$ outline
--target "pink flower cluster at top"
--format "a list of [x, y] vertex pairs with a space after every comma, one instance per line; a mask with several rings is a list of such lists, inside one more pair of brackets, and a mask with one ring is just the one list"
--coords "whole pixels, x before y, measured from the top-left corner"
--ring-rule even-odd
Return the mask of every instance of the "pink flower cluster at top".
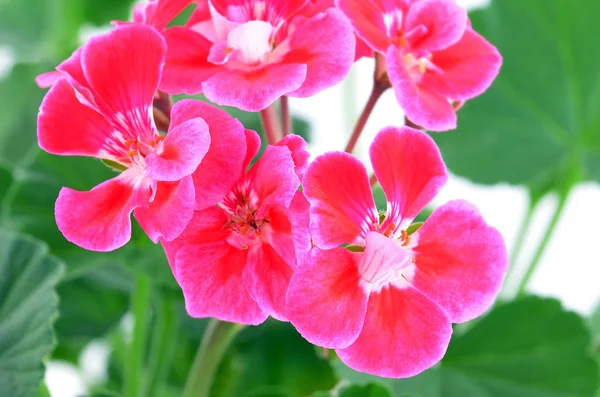
[[[306, 98], [342, 81], [356, 59], [376, 53], [377, 62], [385, 61], [384, 80], [391, 84], [409, 120], [430, 130], [447, 130], [456, 126], [456, 105], [485, 91], [497, 74], [501, 61], [498, 51], [470, 28], [466, 12], [449, 0], [152, 0], [136, 7], [133, 22], [118, 22], [110, 33], [93, 38], [53, 71], [38, 77], [38, 85], [50, 88], [41, 106], [38, 121], [38, 145], [47, 152], [67, 156], [99, 157], [120, 173], [86, 193], [63, 187], [54, 208], [58, 228], [68, 240], [88, 250], [109, 251], [125, 245], [131, 237], [131, 212], [151, 240], [162, 244], [174, 275], [184, 294], [189, 315], [256, 325], [271, 317], [292, 323], [307, 340], [320, 346], [336, 349], [341, 360], [354, 369], [386, 377], [411, 377], [439, 362], [448, 346], [453, 322], [465, 322], [485, 312], [501, 287], [508, 265], [503, 239], [468, 202], [454, 201], [435, 210], [423, 225], [412, 222], [444, 185], [448, 174], [436, 145], [426, 133], [408, 127], [383, 129], [371, 145], [370, 155], [375, 174], [387, 197], [387, 212], [376, 211], [366, 168], [349, 153], [331, 152], [318, 157], [310, 164], [305, 141], [294, 134], [268, 144], [259, 158], [260, 137], [224, 111], [200, 100], [184, 99], [165, 109], [156, 102], [166, 94], [204, 94], [211, 102], [261, 112], [283, 96]], [[196, 7], [184, 26], [167, 27], [188, 6]]]

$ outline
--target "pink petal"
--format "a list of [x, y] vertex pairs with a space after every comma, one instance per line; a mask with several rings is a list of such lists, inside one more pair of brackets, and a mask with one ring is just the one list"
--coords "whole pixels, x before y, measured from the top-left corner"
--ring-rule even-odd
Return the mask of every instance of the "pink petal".
[[432, 62], [443, 70], [443, 74], [425, 73], [421, 84], [437, 94], [456, 100], [466, 100], [478, 96], [488, 89], [498, 74], [502, 63], [502, 58], [497, 49], [472, 29], [467, 29], [458, 43], [441, 51], [434, 52]]
[[211, 19], [212, 17], [210, 11], [209, 2], [206, 0], [202, 0], [198, 2], [197, 7], [193, 11], [185, 26], [191, 27], [195, 27], [196, 24], [206, 22], [210, 23], [212, 25]]
[[157, 243], [159, 239], [170, 241], [178, 237], [186, 227], [194, 214], [194, 185], [190, 175], [176, 182], [158, 182], [156, 189], [156, 194], [153, 200], [146, 206], [137, 208], [134, 213], [135, 218], [146, 233], [153, 242]]
[[245, 111], [256, 112], [263, 110], [280, 97], [298, 89], [305, 80], [307, 71], [306, 65], [294, 64], [270, 64], [256, 70], [245, 71], [232, 69], [224, 71], [206, 80], [202, 85], [205, 96], [214, 103], [224, 106], [233, 106]]
[[49, 153], [63, 155], [90, 156], [106, 158], [112, 158], [109, 154], [103, 151], [105, 144], [109, 139], [114, 129], [97, 111], [81, 103], [77, 98], [75, 91], [65, 79], [61, 77], [47, 93], [41, 105], [38, 117], [38, 126], [37, 133], [39, 146]]
[[48, 88], [55, 84], [63, 75], [62, 73], [56, 71], [53, 71], [49, 72], [43, 73], [37, 76], [36, 75], [35, 81], [39, 88]]
[[363, 40], [358, 37], [356, 37], [356, 38], [355, 61], [360, 59], [364, 57], [369, 58], [374, 56], [374, 52], [372, 48]]
[[207, 60], [211, 63], [218, 65], [223, 65], [230, 59], [231, 53], [231, 49], [225, 41], [224, 41], [213, 44], [211, 48]]
[[285, 298], [290, 279], [293, 273], [292, 269], [280, 255], [269, 244], [262, 244], [249, 250], [247, 264], [243, 272], [244, 283], [249, 293], [259, 305], [264, 312], [278, 320], [283, 321], [287, 321], [287, 315], [285, 305]]
[[324, 249], [334, 248], [342, 244], [352, 243], [358, 238], [363, 237], [373, 224], [378, 224], [378, 219], [366, 170], [362, 162], [347, 153], [335, 152], [330, 152], [316, 158], [309, 166], [303, 182], [304, 193], [311, 205], [311, 233], [316, 245]]
[[231, 117], [227, 112], [200, 101], [194, 100], [181, 100], [174, 105], [171, 114], [171, 129], [188, 119], [200, 117], [207, 123], [210, 136], [210, 147], [200, 164], [192, 176], [194, 180], [194, 185], [196, 192], [196, 210], [202, 210], [210, 207], [221, 201], [226, 194], [231, 190], [242, 174], [244, 157], [246, 153], [246, 139], [243, 126], [238, 120]]
[[415, 272], [410, 282], [417, 288], [445, 309], [453, 322], [464, 322], [479, 316], [490, 307], [500, 290], [508, 268], [506, 248], [502, 237], [498, 231], [488, 225], [474, 206], [464, 201], [453, 201], [437, 209], [419, 230], [415, 251]]
[[[217, 209], [219, 211], [213, 212], [199, 211], [195, 211], [193, 216], [184, 230], [177, 238], [171, 241], [160, 240], [170, 265], [175, 277], [175, 261], [177, 252], [184, 246], [195, 244], [197, 238], [203, 236], [196, 231], [206, 229], [206, 223], [203, 216], [216, 217], [219, 222], [222, 218], [226, 223], [226, 219], [222, 217], [222, 211]], [[227, 234], [217, 233], [215, 238], [218, 240], [220, 238], [227, 238]], [[208, 210], [215, 210], [216, 207], [213, 207]], [[219, 226], [223, 229], [223, 223]]]
[[259, 136], [255, 131], [251, 130], [245, 129], [245, 134], [247, 147], [246, 156], [244, 160], [242, 170], [247, 170], [251, 163], [253, 159], [257, 156], [260, 149], [261, 144], [261, 140]]
[[70, 83], [76, 87], [78, 91], [86, 92], [87, 93], [86, 97], [92, 96], [89, 93], [89, 84], [86, 78], [82, 67], [81, 58], [83, 49], [79, 48], [67, 59], [57, 66], [57, 71], [61, 73], [67, 77]]
[[170, 127], [167, 135], [162, 144], [158, 144], [158, 150], [149, 154], [145, 159], [147, 174], [150, 178], [160, 181], [177, 181], [186, 176], [190, 175], [195, 171], [209, 149], [211, 141], [208, 126], [204, 120], [200, 118], [195, 118], [186, 121], [174, 127]]
[[351, 23], [358, 36], [364, 40], [370, 47], [379, 52], [385, 53], [390, 43], [384, 18], [386, 11], [394, 11], [382, 9], [378, 6], [376, 1], [354, 0], [336, 0], [337, 7], [344, 13]]
[[236, 61], [249, 65], [253, 65], [261, 63], [264, 59], [266, 54], [271, 51], [271, 45], [270, 41], [273, 30], [273, 26], [269, 23], [264, 21], [250, 21], [233, 29], [227, 36], [227, 44], [233, 51], [231, 55]]
[[293, 134], [286, 136], [277, 143], [276, 146], [287, 146], [291, 153], [294, 163], [296, 173], [301, 181], [302, 180], [308, 166], [308, 162], [310, 155], [307, 150], [307, 144], [305, 140], [301, 137]]
[[395, 221], [397, 226], [401, 226], [399, 221], [403, 221], [403, 227], [407, 226], [432, 200], [446, 183], [448, 177], [446, 169], [437, 145], [426, 133], [406, 127], [388, 127], [380, 132], [374, 140], [370, 148], [370, 156], [374, 171], [386, 195], [388, 206], [388, 217]]
[[426, 34], [411, 41], [411, 49], [422, 49], [431, 51], [444, 49], [457, 42], [461, 38], [467, 27], [467, 13], [466, 9], [458, 5], [455, 0], [421, 0], [413, 3], [409, 9], [405, 23], [405, 29], [407, 33], [423, 25], [427, 30]]
[[289, 209], [289, 219], [292, 225], [292, 233], [296, 257], [296, 262], [299, 266], [303, 262], [308, 253], [312, 249], [312, 244], [310, 232], [310, 205], [303, 192], [298, 190], [293, 199]]
[[444, 131], [456, 128], [456, 113], [449, 100], [434, 93], [423, 86], [417, 84], [412, 78], [404, 66], [401, 50], [394, 46], [390, 46], [386, 56], [386, 60], [388, 75], [392, 84], [397, 100], [404, 110], [407, 117], [414, 123], [426, 129], [433, 131]]
[[290, 52], [285, 55], [283, 62], [295, 64], [307, 64], [306, 78], [301, 87], [287, 95], [295, 97], [309, 97], [342, 81], [348, 73], [354, 61], [356, 40], [351, 25], [340, 12], [332, 8], [307, 20], [297, 28], [289, 39]]
[[290, 150], [286, 147], [272, 146], [268, 146], [260, 159], [252, 168], [250, 172], [250, 177], [254, 183], [254, 187], [260, 201], [260, 208], [257, 215], [258, 218], [262, 218], [263, 214], [271, 207], [280, 206], [288, 209], [294, 196], [300, 185], [300, 181], [295, 172], [294, 164]]
[[[212, 36], [205, 36], [216, 42], [226, 40], [229, 33], [234, 29], [250, 19], [245, 17], [245, 15], [239, 15], [241, 10], [243, 14], [247, 8], [247, 4], [239, 4], [238, 7], [232, 5], [229, 1], [223, 2], [212, 0], [208, 2], [208, 7], [211, 18], [212, 25], [212, 29], [214, 32], [214, 40]], [[200, 33], [205, 33], [205, 30], [200, 30]], [[197, 25], [193, 27], [196, 29]]]
[[138, 21], [154, 27], [159, 30], [163, 29], [180, 13], [190, 4], [195, 0], [150, 0], [144, 5], [146, 6], [139, 9], [142, 15], [138, 14], [138, 18], [143, 17], [143, 19]]
[[217, 73], [222, 70], [220, 66], [210, 63], [207, 59], [213, 43], [191, 29], [183, 27], [172, 27], [163, 32], [168, 47], [162, 80], [160, 84], [160, 89], [166, 92], [174, 94], [184, 93], [190, 95], [198, 94], [202, 92], [202, 83]]
[[311, 343], [328, 348], [343, 348], [352, 344], [358, 336], [363, 326], [370, 291], [368, 284], [363, 282], [358, 271], [354, 253], [342, 248], [336, 248], [329, 250], [322, 250], [315, 247], [302, 265], [296, 269], [291, 279], [287, 295], [287, 307], [290, 320], [301, 335]]
[[207, 210], [195, 212], [194, 221], [189, 225], [193, 227], [194, 239], [181, 247], [176, 253], [175, 268], [176, 278], [182, 289], [185, 299], [187, 312], [194, 317], [213, 317], [226, 321], [256, 325], [262, 323], [267, 317], [247, 291], [243, 283], [242, 273], [246, 263], [248, 251], [236, 249], [228, 244], [226, 240], [230, 232], [222, 227], [227, 221], [222, 209], [212, 208]]
[[82, 50], [82, 63], [84, 71], [101, 113], [116, 125], [122, 126], [133, 138], [141, 135], [151, 139], [155, 133], [151, 114], [152, 104], [161, 76], [167, 46], [161, 35], [151, 27], [142, 25], [129, 25], [115, 29], [110, 33], [92, 38]]
[[310, 0], [269, 0], [268, 2], [252, 0], [211, 0], [211, 4], [220, 14], [238, 22], [245, 22], [250, 19], [264, 19], [270, 22], [277, 22], [276, 17], [286, 18], [292, 15], [303, 7]]
[[67, 240], [87, 250], [106, 252], [120, 248], [128, 242], [131, 236], [131, 225], [130, 214], [133, 209], [140, 204], [137, 199], [138, 194], [134, 190], [134, 185], [126, 172], [97, 186], [90, 191], [82, 192], [67, 188], [63, 188], [60, 192], [55, 205], [55, 215], [58, 228]]
[[414, 376], [431, 367], [441, 360], [447, 349], [452, 332], [451, 322], [442, 308], [400, 278], [395, 284], [385, 288], [378, 293], [371, 294], [363, 327], [356, 341], [347, 348], [337, 350], [337, 354], [346, 365], [358, 371], [389, 378], [405, 378]]
[[365, 239], [366, 241], [365, 249], [358, 259], [358, 270], [364, 280], [375, 285], [388, 281], [386, 278], [393, 276], [394, 272], [404, 268], [412, 264], [412, 258], [406, 250], [398, 246], [395, 241], [377, 232], [368, 232]]

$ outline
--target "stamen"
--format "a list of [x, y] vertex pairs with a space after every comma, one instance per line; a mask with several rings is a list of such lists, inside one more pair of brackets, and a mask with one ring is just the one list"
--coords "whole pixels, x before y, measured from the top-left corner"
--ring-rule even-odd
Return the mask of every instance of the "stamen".
[[411, 237], [406, 230], [401, 230], [401, 235], [400, 240], [403, 241], [402, 246], [405, 247], [409, 245], [411, 240]]
[[385, 236], [389, 238], [392, 234], [396, 228], [396, 227], [395, 223], [392, 222], [388, 227], [384, 233], [382, 234]]

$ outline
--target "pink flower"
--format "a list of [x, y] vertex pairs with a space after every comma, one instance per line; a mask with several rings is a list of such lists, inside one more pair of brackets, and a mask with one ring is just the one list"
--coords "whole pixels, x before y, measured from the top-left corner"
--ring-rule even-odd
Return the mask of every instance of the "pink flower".
[[277, 145], [267, 147], [262, 157], [247, 172], [248, 166], [257, 153], [260, 145], [260, 140], [254, 131], [246, 130], [247, 151], [244, 162], [236, 169], [228, 170], [236, 179], [228, 193], [218, 205], [201, 211], [196, 211], [192, 220], [184, 232], [175, 241], [162, 243], [175, 276], [183, 291], [188, 313], [195, 317], [214, 317], [227, 321], [249, 324], [260, 324], [270, 315], [280, 320], [286, 320], [285, 295], [289, 281], [296, 266], [297, 257], [303, 257], [310, 248], [310, 239], [308, 233], [308, 203], [298, 188], [308, 157], [305, 148], [306, 144], [300, 137], [293, 135], [286, 137]]
[[470, 27], [466, 11], [453, 0], [336, 0], [337, 6], [351, 21], [359, 37], [365, 40], [375, 51], [384, 56], [388, 75], [398, 101], [411, 121], [431, 131], [443, 131], [456, 128], [456, 110], [454, 105], [482, 94], [491, 84], [499, 71], [503, 59], [495, 48]]
[[207, 154], [211, 141], [207, 123], [197, 115], [186, 117], [187, 102], [176, 103], [172, 111], [172, 122], [166, 138], [157, 131], [152, 115], [152, 104], [161, 76], [166, 50], [165, 40], [152, 27], [133, 25], [115, 29], [110, 33], [93, 39], [57, 68], [51, 88], [43, 100], [38, 118], [38, 141], [41, 148], [52, 154], [72, 156], [90, 156], [112, 162], [114, 168], [122, 170], [119, 175], [86, 192], [63, 188], [56, 202], [55, 213], [58, 227], [68, 240], [86, 249], [98, 251], [108, 251], [121, 247], [129, 240], [131, 233], [130, 215], [132, 211], [142, 227], [153, 241], [174, 239], [182, 232], [192, 217], [198, 197], [191, 174], [197, 169], [203, 158], [212, 158], [214, 154]]
[[[302, 10], [302, 15], [306, 17], [311, 17], [330, 8], [335, 7], [335, 0], [310, 0]], [[373, 50], [359, 37], [355, 36], [356, 43], [355, 50], [355, 60], [365, 57], [373, 57]]]
[[186, 26], [169, 28], [164, 32], [169, 48], [161, 89], [172, 93], [203, 94], [216, 104], [232, 106], [248, 111], [259, 111], [266, 108], [281, 96], [308, 97], [340, 82], [347, 74], [353, 62], [355, 41], [351, 26], [344, 16], [333, 7], [310, 17], [303, 16], [302, 11], [308, 0], [283, 1], [233, 0], [205, 0], [200, 2]]
[[447, 174], [439, 152], [432, 139], [424, 133], [405, 127], [383, 129], [375, 139], [369, 152], [374, 169], [389, 203], [386, 214], [378, 214], [371, 193], [368, 176], [363, 164], [349, 154], [332, 152], [318, 157], [309, 167], [303, 182], [304, 192], [310, 204], [311, 232], [315, 246], [305, 261], [294, 272], [287, 295], [288, 316], [301, 334], [312, 343], [329, 348], [335, 348], [342, 361], [352, 368], [380, 376], [397, 378], [414, 376], [438, 362], [445, 353], [452, 331], [451, 322], [464, 322], [480, 315], [491, 305], [502, 284], [507, 268], [507, 255], [502, 237], [495, 229], [487, 225], [475, 207], [465, 201], [453, 201], [437, 209], [417, 231], [408, 228], [412, 221], [434, 197], [447, 180]]

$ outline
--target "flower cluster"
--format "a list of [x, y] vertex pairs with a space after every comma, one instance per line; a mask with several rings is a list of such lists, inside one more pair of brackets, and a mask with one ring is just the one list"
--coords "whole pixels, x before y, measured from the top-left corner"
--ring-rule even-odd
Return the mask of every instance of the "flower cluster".
[[[152, 0], [135, 8], [133, 22], [116, 22], [112, 32], [93, 38], [53, 71], [37, 77], [38, 85], [50, 88], [41, 105], [38, 121], [39, 147], [56, 155], [98, 157], [119, 174], [86, 193], [63, 187], [55, 204], [57, 227], [68, 240], [88, 250], [109, 251], [125, 245], [131, 237], [131, 213], [151, 240], [163, 246], [174, 276], [182, 289], [189, 315], [256, 325], [270, 317], [291, 322], [309, 342], [336, 350], [341, 360], [354, 369], [386, 377], [410, 377], [438, 363], [447, 348], [454, 323], [467, 321], [482, 314], [491, 304], [501, 286], [508, 265], [503, 237], [485, 222], [475, 207], [464, 201], [453, 201], [435, 210], [423, 224], [412, 222], [446, 183], [447, 172], [436, 144], [425, 132], [407, 127], [388, 127], [379, 133], [369, 149], [374, 172], [387, 197], [387, 212], [377, 212], [366, 167], [349, 153], [331, 152], [310, 161], [306, 143], [300, 136], [272, 134], [260, 158], [261, 138], [223, 110], [200, 100], [184, 99], [171, 105], [168, 94], [203, 94], [209, 101], [263, 114], [267, 130], [273, 103], [283, 96], [306, 98], [342, 81], [357, 58], [374, 56], [378, 65], [376, 84], [390, 84], [411, 123], [433, 131], [455, 128], [458, 105], [482, 92], [492, 83], [502, 62], [499, 53], [470, 27], [466, 12], [451, 0]], [[195, 7], [185, 26], [168, 26], [187, 7]]]

